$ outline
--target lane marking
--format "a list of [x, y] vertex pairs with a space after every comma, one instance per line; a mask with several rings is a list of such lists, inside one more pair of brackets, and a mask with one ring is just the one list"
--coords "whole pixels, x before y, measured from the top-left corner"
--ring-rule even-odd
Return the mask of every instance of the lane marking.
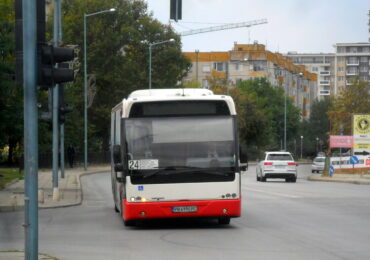
[[243, 187], [242, 190], [247, 191], [251, 191], [263, 193], [270, 195], [283, 197], [290, 198], [303, 198], [300, 196], [287, 194], [275, 192], [268, 191], [256, 189], [251, 188], [247, 188]]

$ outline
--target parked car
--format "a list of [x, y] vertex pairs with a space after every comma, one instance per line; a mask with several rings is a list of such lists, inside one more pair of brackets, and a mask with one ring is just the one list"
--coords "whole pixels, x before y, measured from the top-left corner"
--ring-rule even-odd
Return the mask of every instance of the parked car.
[[258, 162], [256, 169], [256, 177], [257, 181], [265, 182], [267, 178], [284, 178], [286, 182], [296, 182], [297, 178], [297, 164], [294, 160], [292, 155], [288, 152], [265, 152], [264, 159]]
[[315, 157], [312, 164], [312, 173], [318, 172], [316, 173], [318, 173], [323, 171], [325, 166], [325, 157]]

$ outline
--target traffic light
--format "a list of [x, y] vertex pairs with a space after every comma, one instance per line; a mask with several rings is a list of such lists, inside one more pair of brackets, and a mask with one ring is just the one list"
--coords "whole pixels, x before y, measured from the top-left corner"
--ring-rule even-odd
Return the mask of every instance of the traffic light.
[[39, 62], [38, 85], [40, 85], [41, 89], [45, 90], [52, 87], [56, 84], [72, 81], [74, 80], [74, 70], [67, 68], [57, 65], [59, 63], [66, 62], [70, 61], [74, 59], [74, 50], [70, 48], [62, 47], [55, 47], [51, 45], [43, 44], [38, 45]]
[[177, 21], [182, 19], [182, 0], [170, 0], [170, 19], [172, 19], [176, 21], [177, 23]]

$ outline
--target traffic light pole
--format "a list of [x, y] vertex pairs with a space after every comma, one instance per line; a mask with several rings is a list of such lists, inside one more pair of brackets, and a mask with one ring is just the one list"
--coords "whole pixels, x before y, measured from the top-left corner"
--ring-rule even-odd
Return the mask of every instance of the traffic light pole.
[[[53, 102], [52, 109], [53, 107], [52, 114], [52, 125], [53, 131], [52, 148], [53, 158], [52, 162], [53, 168], [52, 182], [53, 186], [53, 200], [57, 201], [59, 198], [58, 180], [59, 162], [59, 121], [58, 111], [59, 109], [59, 84], [55, 84], [52, 89]], [[54, 48], [55, 47], [59, 46], [59, 20], [60, 22], [59, 16], [60, 0], [55, 0], [54, 17], [53, 43]]]
[[36, 0], [30, 1], [23, 1], [23, 5], [22, 9], [23, 13], [23, 47], [24, 57], [23, 62], [24, 94], [24, 165], [25, 187], [25, 221], [24, 225], [25, 229], [25, 260], [38, 260], [38, 122], [37, 99], [37, 90], [36, 86], [37, 78], [36, 55], [37, 51]]
[[[65, 160], [64, 156], [65, 154], [64, 135], [64, 122], [60, 123], [60, 164], [61, 174], [61, 178], [64, 178], [65, 176]], [[61, 1], [57, 1], [59, 2], [55, 2], [59, 5], [57, 6], [58, 14], [58, 43], [59, 45], [62, 41], [62, 18], [61, 5]], [[60, 86], [58, 87], [64, 88], [65, 84], [64, 86]]]

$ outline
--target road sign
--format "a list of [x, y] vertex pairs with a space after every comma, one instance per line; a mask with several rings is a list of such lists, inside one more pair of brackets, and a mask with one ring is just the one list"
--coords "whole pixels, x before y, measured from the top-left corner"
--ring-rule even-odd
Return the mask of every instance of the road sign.
[[351, 156], [350, 159], [350, 163], [353, 164], [358, 164], [359, 162], [359, 160], [357, 156]]
[[331, 177], [334, 173], [334, 167], [335, 166], [331, 165], [329, 167], [329, 174]]

